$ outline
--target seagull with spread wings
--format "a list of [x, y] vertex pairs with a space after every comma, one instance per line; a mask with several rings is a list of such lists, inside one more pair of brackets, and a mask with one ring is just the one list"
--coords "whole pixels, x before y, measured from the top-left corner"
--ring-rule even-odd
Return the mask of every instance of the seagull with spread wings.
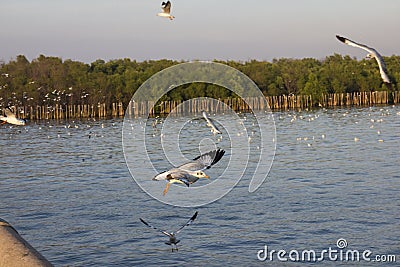
[[348, 45], [366, 50], [368, 53], [366, 57], [369, 58], [374, 58], [377, 62], [379, 67], [380, 73], [382, 79], [389, 88], [390, 90], [391, 88], [391, 82], [388, 76], [386, 66], [382, 56], [373, 48], [369, 47], [366, 45], [355, 42], [347, 38], [337, 35], [336, 34], [336, 38], [340, 41]]
[[0, 115], [0, 120], [4, 122], [1, 124], [7, 123], [17, 125], [25, 125], [26, 123], [27, 122], [23, 119], [21, 119], [17, 118], [15, 112], [12, 111], [10, 107], [6, 107], [4, 110], [5, 117]]
[[[169, 241], [164, 243], [172, 246], [172, 253], [174, 250], [178, 251], [178, 247], [177, 244], [181, 241], [176, 238], [176, 234], [177, 234], [185, 227], [191, 224], [196, 218], [198, 214], [197, 210], [194, 215], [190, 218], [186, 224], [180, 227], [177, 231], [173, 232], [168, 232], [161, 230], [149, 224], [141, 218], [140, 219], [141, 222], [147, 226], [156, 230], [159, 231], [165, 235], [169, 237]], [[175, 249], [174, 247], [175, 244]]]
[[214, 135], [217, 134], [222, 134], [222, 133], [212, 121], [209, 117], [208, 119], [207, 113], [204, 111], [202, 111], [202, 114], [207, 123], [207, 127], [208, 125], [211, 129], [211, 131]]
[[155, 180], [159, 181], [164, 180], [168, 181], [167, 185], [163, 192], [163, 196], [167, 193], [171, 184], [175, 183], [180, 184], [184, 184], [188, 187], [195, 182], [200, 178], [209, 178], [209, 176], [204, 173], [203, 170], [211, 168], [215, 164], [222, 158], [225, 153], [225, 151], [221, 149], [217, 149], [206, 153], [199, 156], [195, 158], [191, 161], [180, 166], [158, 174], [151, 180]]
[[173, 20], [175, 17], [170, 14], [171, 6], [171, 2], [169, 1], [165, 2], [162, 2], [161, 6], [162, 8], [162, 12], [158, 13], [157, 16], [168, 18], [171, 20]]

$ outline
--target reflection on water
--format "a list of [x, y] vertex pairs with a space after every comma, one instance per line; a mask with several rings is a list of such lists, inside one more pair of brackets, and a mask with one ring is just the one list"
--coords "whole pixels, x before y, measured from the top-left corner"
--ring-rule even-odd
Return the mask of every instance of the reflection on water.
[[[335, 246], [337, 238], [346, 238], [351, 249], [370, 250], [375, 254], [400, 254], [400, 234], [398, 229], [400, 198], [400, 176], [398, 170], [400, 131], [400, 106], [353, 109], [341, 109], [274, 113], [277, 131], [277, 150], [271, 171], [265, 183], [253, 194], [248, 193], [249, 177], [244, 177], [232, 191], [218, 201], [196, 209], [199, 213], [198, 220], [180, 233], [180, 251], [172, 254], [164, 236], [140, 223], [139, 216], [161, 228], [173, 230], [193, 214], [194, 209], [169, 206], [155, 200], [143, 192], [131, 177], [124, 160], [121, 138], [122, 120], [93, 121], [33, 122], [24, 127], [0, 126], [0, 138], [2, 167], [0, 171], [0, 217], [12, 223], [22, 236], [57, 266], [119, 265], [128, 266], [143, 264], [147, 266], [174, 265], [226, 265], [230, 264], [253, 265], [259, 264], [256, 253], [266, 245], [275, 250], [308, 249], [320, 250]], [[169, 164], [160, 158], [155, 168], [170, 168]], [[184, 157], [193, 157], [188, 148], [183, 145]], [[155, 131], [153, 138], [159, 140], [161, 131]], [[160, 191], [166, 185], [160, 182]], [[194, 135], [187, 135], [188, 140]]]

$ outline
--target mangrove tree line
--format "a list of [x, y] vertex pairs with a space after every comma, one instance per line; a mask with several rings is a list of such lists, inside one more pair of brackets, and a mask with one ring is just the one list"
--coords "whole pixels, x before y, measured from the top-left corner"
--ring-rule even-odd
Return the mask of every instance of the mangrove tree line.
[[[104, 103], [109, 106], [113, 103], [122, 102], [125, 107], [140, 85], [154, 74], [170, 66], [182, 63], [182, 61], [160, 60], [138, 62], [127, 58], [107, 61], [99, 59], [89, 64], [71, 60], [41, 55], [30, 62], [25, 56], [20, 55], [8, 62], [0, 62], [0, 107], [16, 105], [21, 106], [52, 105], [56, 103], [64, 105], [91, 104]], [[235, 68], [247, 75], [255, 82], [265, 95], [299, 94], [312, 95], [316, 102], [320, 96], [327, 93], [350, 93], [354, 92], [387, 90], [380, 77], [378, 66], [375, 60], [358, 60], [349, 56], [335, 54], [320, 60], [311, 58], [297, 59], [275, 59], [271, 62], [254, 60], [245, 62], [229, 61], [217, 61]], [[222, 99], [232, 97], [231, 91], [209, 84], [195, 83], [176, 88], [164, 96], [162, 100], [186, 100], [191, 98], [205, 96]], [[388, 71], [393, 84], [393, 88], [398, 90], [400, 78], [400, 56], [384, 57]]]

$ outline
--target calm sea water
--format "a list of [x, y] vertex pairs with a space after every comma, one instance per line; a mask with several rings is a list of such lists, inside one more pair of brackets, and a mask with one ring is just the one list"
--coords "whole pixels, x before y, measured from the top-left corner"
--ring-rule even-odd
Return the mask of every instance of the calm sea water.
[[[276, 153], [272, 168], [264, 184], [254, 193], [248, 193], [249, 177], [243, 177], [234, 189], [217, 201], [198, 208], [182, 208], [164, 204], [147, 195], [133, 180], [125, 162], [122, 146], [122, 120], [102, 120], [30, 122], [26, 127], [0, 126], [0, 157], [2, 164], [0, 171], [0, 217], [11, 223], [24, 238], [56, 266], [161, 266], [172, 265], [195, 266], [213, 266], [296, 265], [300, 263], [271, 261], [262, 262], [257, 259], [257, 252], [267, 245], [269, 250], [312, 250], [337, 249], [336, 243], [339, 238], [347, 239], [348, 249], [363, 251], [371, 249], [372, 255], [383, 254], [397, 255], [397, 265], [400, 260], [400, 176], [399, 172], [400, 126], [400, 106], [361, 108], [274, 113], [276, 128]], [[196, 210], [200, 213], [196, 221], [180, 233], [180, 251], [171, 253], [170, 247], [164, 244], [168, 238], [140, 223], [139, 217], [162, 229], [172, 230], [186, 222]], [[361, 263], [324, 261], [324, 265], [356, 265]], [[225, 165], [221, 162], [214, 167], [216, 172]], [[156, 164], [161, 168], [169, 168], [160, 161]], [[154, 140], [161, 137], [155, 129]], [[196, 138], [195, 131], [186, 138]], [[161, 181], [160, 191], [165, 187]], [[157, 158], [156, 153], [149, 158]]]

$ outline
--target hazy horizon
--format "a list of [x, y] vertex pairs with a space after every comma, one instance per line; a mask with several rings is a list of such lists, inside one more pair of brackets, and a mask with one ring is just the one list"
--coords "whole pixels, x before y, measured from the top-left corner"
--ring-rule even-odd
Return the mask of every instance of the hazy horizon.
[[160, 1], [136, 1], [120, 0], [116, 1], [94, 0], [77, 1], [57, 0], [19, 1], [1, 0], [2, 9], [0, 34], [1, 42], [0, 59], [7, 62], [19, 55], [24, 55], [30, 60], [37, 58], [40, 54], [89, 63], [98, 59], [109, 60], [127, 58], [139, 61], [165, 59], [190, 61], [195, 60], [233, 60], [238, 61], [261, 60], [270, 61], [281, 58], [311, 58], [322, 59], [336, 53], [353, 57], [362, 58], [366, 55], [365, 51], [345, 45], [336, 40], [335, 35], [339, 34], [374, 48], [384, 56], [398, 55], [400, 51], [400, 37], [398, 33], [400, 1], [394, 0], [375, 1], [369, 0], [340, 0], [336, 1], [310, 0], [257, 1], [253, 0], [233, 2], [224, 0], [217, 1], [204, 0], [199, 4], [193, 1], [173, 0], [171, 13], [177, 18], [173, 21], [155, 16], [160, 10]]

